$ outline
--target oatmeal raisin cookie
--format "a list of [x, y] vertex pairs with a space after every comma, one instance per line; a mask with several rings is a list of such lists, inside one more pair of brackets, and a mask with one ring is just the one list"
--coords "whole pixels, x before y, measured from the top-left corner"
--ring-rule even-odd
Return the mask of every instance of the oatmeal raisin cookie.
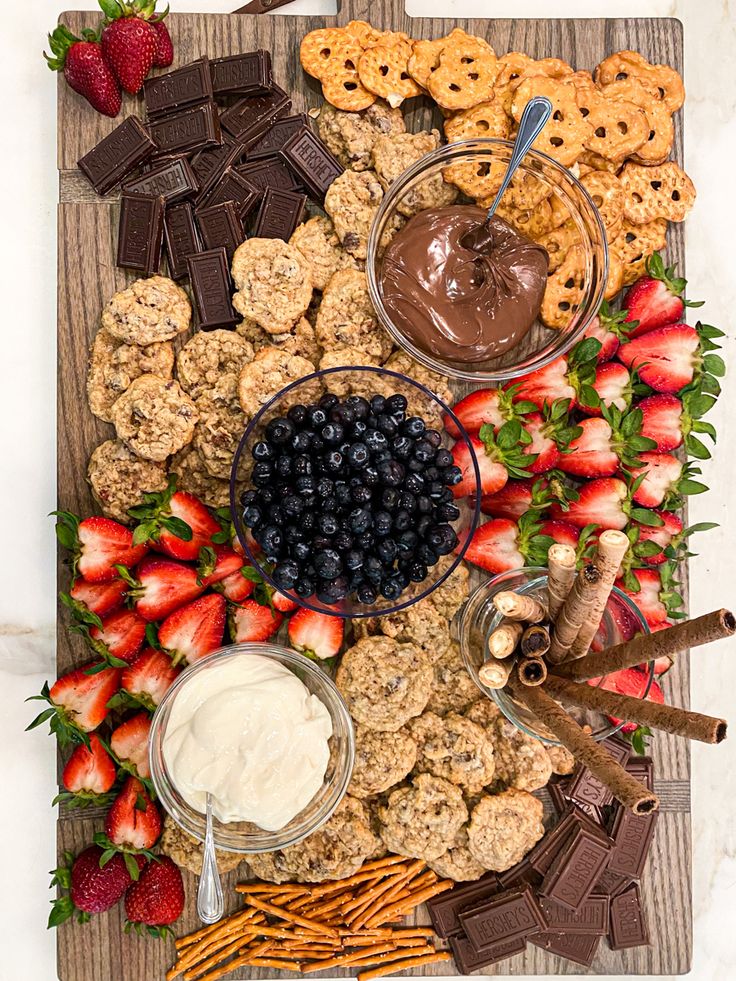
[[452, 641], [449, 650], [434, 665], [434, 678], [431, 695], [427, 705], [427, 710], [438, 715], [444, 715], [449, 711], [462, 713], [482, 697], [482, 693], [472, 679], [464, 665], [458, 644]]
[[[164, 821], [163, 831], [158, 843], [162, 853], [169, 856], [177, 865], [197, 875], [201, 873], [203, 845], [190, 835], [184, 831], [167, 815]], [[244, 858], [241, 854], [217, 848], [216, 852], [219, 873], [224, 874], [235, 869]]]
[[358, 172], [346, 170], [330, 186], [325, 196], [324, 208], [332, 220], [336, 234], [343, 248], [358, 259], [366, 259], [368, 238], [372, 223], [384, 196], [384, 191], [374, 171], [367, 171]]
[[246, 428], [246, 418], [238, 403], [219, 398], [217, 392], [205, 392], [195, 402], [200, 417], [194, 430], [193, 443], [195, 448], [201, 456], [206, 470], [211, 476], [225, 480], [229, 479], [232, 469], [233, 457]]
[[151, 374], [140, 376], [115, 403], [112, 409], [112, 420], [119, 438], [134, 452], [145, 459], [161, 462], [190, 442], [198, 419], [198, 414], [195, 404], [175, 380], [167, 380]]
[[251, 238], [242, 243], [235, 252], [232, 261], [232, 276], [238, 291], [233, 298], [233, 306], [245, 318], [256, 321], [263, 329], [272, 334], [288, 333], [296, 322], [307, 311], [312, 295], [312, 280], [309, 265], [302, 254], [296, 247], [278, 239]]
[[320, 291], [324, 290], [332, 275], [341, 268], [357, 268], [357, 260], [342, 248], [330, 219], [324, 216], [315, 216], [297, 227], [289, 240], [302, 254], [310, 267], [314, 289]]
[[87, 392], [89, 407], [93, 414], [105, 422], [112, 422], [111, 408], [114, 403], [128, 388], [134, 380], [144, 374], [154, 374], [167, 379], [172, 377], [174, 362], [173, 346], [168, 342], [159, 342], [141, 346], [125, 343], [114, 336], [103, 326], [97, 332], [90, 351], [87, 381]]
[[363, 798], [384, 792], [404, 779], [414, 766], [417, 754], [417, 745], [407, 729], [401, 729], [387, 738], [385, 733], [365, 728], [358, 725], [355, 732], [355, 761], [349, 791], [354, 797]]
[[255, 352], [252, 344], [234, 331], [221, 329], [209, 331], [199, 331], [186, 343], [177, 356], [177, 377], [181, 387], [196, 401], [203, 393], [215, 389], [234, 394], [237, 387], [237, 379], [243, 365], [253, 360]]
[[114, 294], [102, 312], [101, 325], [119, 340], [129, 344], [147, 345], [158, 342], [168, 341], [187, 330], [191, 323], [191, 304], [185, 291], [170, 279], [160, 276], [137, 280], [127, 288]]
[[460, 829], [467, 820], [468, 812], [459, 788], [443, 779], [424, 773], [414, 777], [411, 785], [398, 788], [390, 794], [385, 805], [379, 809], [382, 838], [390, 852], [427, 861], [434, 861], [446, 852], [453, 844]]
[[168, 482], [164, 465], [140, 458], [118, 439], [111, 439], [100, 444], [91, 454], [88, 465], [87, 477], [93, 495], [104, 515], [124, 524], [130, 524], [132, 520], [128, 514], [128, 509], [143, 503], [143, 494], [147, 492], [159, 492], [166, 489]]
[[317, 316], [315, 330], [317, 340], [327, 355], [340, 350], [367, 358], [363, 363], [380, 363], [388, 357], [392, 349], [392, 342], [377, 320], [370, 298], [365, 274], [355, 269], [343, 269], [334, 274], [325, 289]]
[[469, 852], [483, 867], [500, 873], [518, 863], [544, 834], [542, 819], [543, 807], [541, 802], [525, 791], [510, 789], [499, 794], [483, 796], [473, 809], [468, 829]]
[[[252, 418], [265, 403], [289, 384], [314, 372], [315, 368], [314, 364], [304, 358], [274, 346], [269, 346], [260, 350], [252, 362], [244, 366], [239, 376], [238, 394], [241, 407], [247, 418]], [[319, 397], [319, 383], [315, 381], [313, 397], [305, 390], [293, 396], [293, 403]]]
[[447, 780], [471, 794], [477, 793], [492, 782], [494, 773], [494, 750], [491, 740], [482, 728], [469, 720], [455, 713], [448, 713], [443, 719], [431, 712], [426, 713], [410, 721], [407, 728], [417, 745], [418, 749], [415, 768], [417, 772], [427, 772]]
[[317, 121], [317, 127], [320, 138], [345, 168], [361, 172], [371, 167], [371, 152], [376, 140], [381, 136], [402, 133], [406, 131], [404, 120], [400, 109], [390, 107], [384, 103], [378, 101], [362, 112], [347, 112], [338, 110], [326, 101], [321, 108]]
[[230, 497], [229, 480], [214, 477], [207, 471], [203, 457], [194, 445], [190, 444], [174, 456], [169, 463], [169, 472], [177, 475], [178, 479], [177, 484], [178, 489], [192, 494], [208, 506], [214, 508], [220, 508], [229, 506]]
[[467, 827], [463, 826], [458, 833], [451, 847], [439, 857], [427, 863], [432, 870], [442, 878], [448, 878], [458, 882], [476, 880], [482, 877], [486, 870], [471, 854], [468, 843]]
[[[440, 134], [436, 129], [430, 132], [404, 133], [378, 137], [374, 144], [372, 151], [372, 163], [379, 181], [385, 191], [406, 170], [427, 154], [435, 150], [440, 144]], [[443, 180], [442, 172], [439, 172], [433, 176], [426, 178], [405, 192], [397, 205], [400, 214], [409, 217], [429, 208], [440, 208], [450, 205], [456, 200], [458, 193], [457, 188]]]

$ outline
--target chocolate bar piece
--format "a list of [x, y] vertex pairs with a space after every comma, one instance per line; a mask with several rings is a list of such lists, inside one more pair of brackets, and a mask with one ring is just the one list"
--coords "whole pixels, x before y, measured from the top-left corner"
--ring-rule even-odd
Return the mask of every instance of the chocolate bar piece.
[[644, 815], [637, 815], [622, 806], [615, 815], [610, 834], [614, 844], [607, 868], [612, 872], [634, 879], [639, 879], [643, 872], [651, 845], [659, 813], [655, 811]]
[[245, 239], [245, 234], [237, 205], [232, 201], [226, 201], [214, 206], [197, 210], [196, 217], [206, 248], [210, 250], [224, 247], [229, 261], [231, 260], [234, 252]]
[[599, 877], [595, 886], [595, 892], [610, 896], [616, 895], [632, 883], [632, 879], [626, 876], [611, 871], [609, 858], [609, 864]]
[[256, 51], [215, 59], [210, 62], [213, 92], [218, 95], [237, 94], [250, 96], [264, 94], [270, 90], [272, 85], [271, 61], [269, 52], [261, 49]]
[[611, 899], [609, 943], [613, 950], [625, 949], [650, 944], [649, 932], [645, 913], [642, 907], [639, 886], [635, 884]]
[[654, 787], [653, 766], [653, 762], [650, 757], [642, 756], [636, 756], [629, 759], [626, 765], [625, 769], [633, 775], [650, 790], [653, 791]]
[[138, 178], [128, 182], [124, 186], [125, 190], [143, 194], [163, 196], [167, 205], [179, 200], [192, 196], [197, 192], [198, 186], [196, 178], [189, 163], [185, 157], [176, 157], [162, 163]]
[[498, 877], [501, 885], [504, 889], [528, 884], [535, 886], [540, 884], [543, 878], [533, 867], [526, 856], [523, 860], [504, 872]]
[[449, 942], [455, 962], [461, 974], [466, 975], [480, 968], [497, 963], [525, 950], [526, 946], [526, 939], [521, 937], [503, 941], [491, 948], [487, 948], [482, 952], [477, 951], [466, 937], [461, 935], [451, 937]]
[[193, 208], [189, 202], [183, 201], [168, 207], [165, 212], [164, 225], [165, 240], [170, 274], [173, 279], [180, 279], [188, 275], [187, 257], [201, 251], [202, 247], [199, 234], [194, 219]]
[[260, 238], [276, 238], [286, 241], [290, 238], [300, 221], [307, 201], [306, 195], [289, 191], [285, 191], [269, 188], [263, 196], [257, 217], [253, 235]]
[[201, 102], [213, 100], [213, 91], [209, 59], [203, 56], [199, 59], [171, 72], [148, 79], [144, 82], [144, 94], [147, 113], [149, 120], [166, 113], [170, 113]]
[[305, 127], [291, 137], [280, 152], [288, 164], [298, 174], [313, 197], [317, 200], [321, 201], [332, 182], [343, 173], [343, 168], [318, 137], [309, 128]]
[[226, 169], [236, 164], [244, 152], [243, 145], [230, 140], [230, 142], [224, 141], [221, 145], [199, 151], [191, 160], [191, 166], [199, 184], [199, 196], [203, 200], [220, 178]]
[[277, 85], [273, 84], [270, 92], [261, 96], [249, 97], [240, 100], [222, 114], [221, 125], [240, 142], [252, 145], [264, 134], [273, 120], [288, 113], [291, 107], [291, 100], [285, 91]]
[[471, 911], [460, 913], [459, 918], [466, 935], [475, 949], [480, 952], [497, 946], [502, 942], [526, 938], [547, 928], [547, 924], [531, 888], [527, 886], [520, 889], [504, 891], [490, 898], [487, 902]]
[[139, 271], [149, 277], [159, 271], [163, 235], [164, 209], [164, 199], [160, 196], [154, 196], [124, 191], [121, 198], [118, 238], [117, 265]]
[[256, 188], [262, 193], [269, 188], [281, 190], [301, 190], [303, 186], [291, 170], [280, 156], [270, 156], [257, 161], [247, 161], [236, 169], [243, 176]]
[[601, 939], [599, 936], [593, 936], [585, 934], [542, 932], [529, 938], [531, 943], [549, 952], [587, 967], [591, 966]]
[[560, 853], [556, 856], [539, 889], [539, 895], [552, 899], [572, 910], [577, 911], [593, 890], [599, 875], [608, 862], [611, 852], [612, 842], [580, 823], [574, 830]]
[[[548, 789], [555, 808], [560, 815], [566, 812], [571, 805], [571, 800], [567, 793], [571, 782], [569, 777], [549, 784]], [[584, 813], [597, 824], [603, 825], [604, 821], [602, 809], [594, 805], [580, 800], [576, 800], [574, 806]]]
[[486, 900], [500, 890], [499, 879], [495, 873], [488, 873], [479, 880], [463, 884], [458, 884], [451, 890], [429, 900], [427, 904], [432, 924], [438, 936], [445, 938], [462, 932], [462, 928], [458, 918], [459, 912]]
[[248, 160], [254, 160], [278, 154], [283, 147], [293, 135], [304, 127], [308, 127], [308, 118], [306, 114], [300, 113], [295, 115], [285, 116], [275, 121], [273, 125], [258, 142], [249, 149], [247, 155]]
[[[599, 807], [609, 805], [613, 800], [613, 796], [609, 789], [586, 767], [578, 766], [565, 793], [572, 800], [581, 804], [593, 805]], [[631, 746], [616, 739], [608, 738], [600, 744], [621, 766], [625, 766], [631, 754]]]
[[235, 170], [228, 168], [203, 201], [198, 201], [201, 207], [212, 207], [226, 201], [231, 201], [235, 203], [241, 218], [245, 217], [256, 204], [260, 196], [256, 188], [247, 180]]
[[575, 829], [582, 827], [586, 828], [590, 833], [600, 835], [603, 841], [610, 847], [610, 842], [603, 828], [598, 826], [586, 815], [573, 805], [568, 804], [560, 819], [553, 829], [544, 836], [525, 857], [524, 861], [528, 862], [532, 869], [542, 876], [546, 875], [557, 856], [566, 848]]
[[548, 923], [549, 932], [568, 932], [598, 936], [604, 936], [608, 933], [609, 921], [609, 897], [604, 895], [590, 895], [577, 911], [573, 911], [551, 899], [544, 897], [539, 897], [539, 904]]
[[222, 139], [220, 130], [218, 108], [212, 101], [199, 104], [177, 113], [168, 115], [152, 120], [148, 125], [149, 132], [156, 146], [156, 154], [185, 153], [220, 144]]
[[197, 325], [200, 329], [207, 330], [234, 325], [239, 320], [231, 304], [231, 286], [226, 253], [224, 247], [191, 255], [187, 261], [197, 317]]
[[144, 126], [136, 116], [130, 116], [78, 161], [78, 165], [99, 195], [107, 194], [154, 152], [155, 145]]

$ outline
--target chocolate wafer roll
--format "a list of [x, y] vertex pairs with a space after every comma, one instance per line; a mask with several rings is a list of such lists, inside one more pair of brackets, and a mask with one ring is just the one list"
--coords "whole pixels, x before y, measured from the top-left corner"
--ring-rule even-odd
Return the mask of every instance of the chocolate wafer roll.
[[523, 632], [519, 644], [521, 652], [525, 657], [542, 657], [548, 650], [551, 642], [549, 632], [546, 627], [539, 625], [533, 625], [528, 627]]
[[547, 667], [542, 657], [523, 657], [518, 661], [517, 668], [517, 673], [520, 681], [527, 686], [537, 686], [544, 683], [548, 675]]
[[721, 609], [690, 620], [681, 622], [651, 634], [639, 634], [630, 640], [598, 652], [589, 653], [585, 657], [556, 666], [553, 673], [574, 681], [582, 681], [602, 676], [665, 656], [671, 657], [683, 651], [733, 635], [736, 631], [736, 617], [729, 610]]
[[567, 656], [571, 646], [578, 635], [581, 626], [590, 614], [591, 605], [600, 581], [600, 573], [594, 565], [588, 564], [577, 574], [570, 592], [565, 600], [554, 625], [550, 648], [547, 654], [547, 660], [553, 664], [561, 663]]
[[598, 629], [622, 561], [629, 547], [628, 537], [621, 531], [607, 529], [600, 534], [596, 554], [593, 559], [593, 564], [599, 572], [599, 583], [593, 598], [588, 615], [582, 624], [575, 640], [571, 646], [568, 657], [572, 659], [583, 657], [588, 651]]
[[725, 720], [671, 706], [629, 696], [550, 675], [545, 684], [545, 689], [549, 694], [559, 698], [565, 703], [599, 712], [686, 738], [712, 744], [718, 743], [727, 737], [727, 724]]

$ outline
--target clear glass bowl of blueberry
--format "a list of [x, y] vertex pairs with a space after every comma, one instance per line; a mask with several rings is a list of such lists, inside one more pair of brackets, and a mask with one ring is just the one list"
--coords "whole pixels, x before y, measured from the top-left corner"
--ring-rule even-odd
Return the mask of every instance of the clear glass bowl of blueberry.
[[[250, 561], [270, 584], [306, 608], [351, 618], [384, 615], [420, 601], [449, 576], [462, 559], [479, 517], [479, 472], [470, 439], [450, 408], [426, 387], [408, 377], [385, 369], [367, 366], [329, 369], [306, 376], [281, 390], [249, 423], [235, 455], [231, 481], [231, 504], [236, 531]], [[453, 420], [469, 452], [477, 492], [456, 499], [453, 489], [462, 479], [449, 451], [442, 416]]]

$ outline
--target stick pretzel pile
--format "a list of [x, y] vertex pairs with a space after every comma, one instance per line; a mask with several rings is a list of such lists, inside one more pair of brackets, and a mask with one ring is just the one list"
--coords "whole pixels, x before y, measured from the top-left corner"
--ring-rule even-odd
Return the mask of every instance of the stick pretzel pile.
[[504, 619], [488, 638], [488, 658], [479, 671], [480, 680], [491, 689], [507, 688], [515, 698], [527, 707], [581, 763], [593, 772], [624, 806], [641, 815], [658, 809], [658, 797], [624, 769], [560, 704], [596, 711], [690, 739], [715, 744], [726, 738], [727, 724], [725, 720], [595, 687], [582, 682], [726, 637], [736, 633], [736, 618], [728, 610], [719, 610], [649, 635], [641, 635], [601, 651], [588, 653], [598, 631], [621, 563], [630, 543], [626, 535], [613, 529], [601, 533], [594, 558], [577, 572], [575, 550], [559, 543], [549, 548], [547, 601], [511, 591], [498, 592], [493, 603]]
[[315, 885], [245, 883], [235, 888], [245, 896], [245, 906], [229, 917], [177, 940], [177, 963], [167, 972], [166, 981], [216, 981], [236, 969], [247, 965], [307, 973], [345, 967], [357, 968], [359, 981], [367, 981], [421, 965], [449, 959], [451, 954], [434, 948], [432, 928], [396, 925], [423, 903], [455, 885], [451, 880], [442, 880], [421, 861], [391, 856], [364, 864], [351, 878]]

